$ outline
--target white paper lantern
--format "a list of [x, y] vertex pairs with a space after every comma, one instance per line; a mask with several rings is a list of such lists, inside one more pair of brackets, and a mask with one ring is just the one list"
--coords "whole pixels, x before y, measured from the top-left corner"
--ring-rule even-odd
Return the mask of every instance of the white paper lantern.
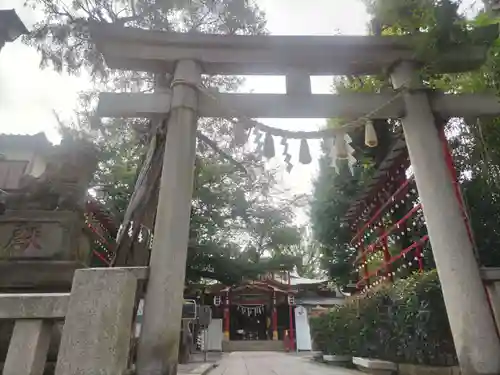
[[213, 302], [214, 304], [214, 306], [220, 306], [222, 301], [221, 298], [221, 296], [214, 296]]

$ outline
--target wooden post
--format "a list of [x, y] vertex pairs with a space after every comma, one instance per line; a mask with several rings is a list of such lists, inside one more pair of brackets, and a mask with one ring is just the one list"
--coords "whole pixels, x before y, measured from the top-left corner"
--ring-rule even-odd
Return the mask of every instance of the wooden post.
[[411, 163], [413, 168], [436, 265], [440, 280], [448, 316], [462, 374], [470, 374], [483, 375], [500, 373], [500, 341], [497, 335], [471, 242], [469, 238], [459, 202], [456, 197], [449, 170], [443, 154], [443, 150], [428, 96], [422, 89], [421, 81], [412, 62], [403, 61], [396, 66], [391, 75], [394, 88], [406, 90], [403, 94], [406, 110], [402, 123]]
[[230, 339], [230, 306], [229, 295], [229, 291], [227, 291], [224, 303], [224, 331], [224, 340], [229, 341]]
[[166, 142], [152, 250], [150, 260], [150, 274], [145, 298], [143, 322], [138, 347], [137, 370], [138, 375], [148, 375], [152, 374], [173, 375], [177, 374], [177, 367], [185, 275], [189, 232], [190, 214], [193, 184], [193, 174], [195, 154], [197, 119], [197, 87], [201, 78], [200, 67], [194, 61], [182, 60], [177, 63], [172, 84], [172, 96], [171, 111], [168, 122]]

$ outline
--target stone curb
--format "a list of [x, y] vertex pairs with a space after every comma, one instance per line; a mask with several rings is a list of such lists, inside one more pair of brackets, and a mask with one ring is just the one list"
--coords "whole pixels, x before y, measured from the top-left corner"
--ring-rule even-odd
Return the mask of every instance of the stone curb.
[[303, 360], [308, 361], [308, 362], [331, 370], [338, 371], [344, 371], [348, 372], [353, 375], [356, 374], [362, 375], [367, 373], [356, 368], [352, 367], [336, 365], [329, 364], [326, 362], [319, 361], [313, 358], [303, 358]]
[[218, 363], [206, 363], [201, 365], [197, 368], [189, 372], [183, 373], [185, 372], [179, 372], [179, 374], [177, 375], [205, 375], [209, 373], [210, 371], [218, 366]]
[[[204, 363], [199, 366], [191, 371], [187, 372], [178, 372], [178, 375], [207, 375], [210, 371], [219, 366], [218, 362], [214, 363]], [[124, 375], [136, 375], [136, 374], [135, 370], [134, 370], [129, 369], [124, 372]]]

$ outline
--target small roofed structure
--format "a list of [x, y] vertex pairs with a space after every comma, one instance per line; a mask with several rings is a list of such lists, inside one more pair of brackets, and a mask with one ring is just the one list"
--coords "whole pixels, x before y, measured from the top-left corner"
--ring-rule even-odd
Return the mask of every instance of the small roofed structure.
[[268, 273], [254, 280], [243, 280], [236, 285], [228, 286], [218, 283], [206, 286], [201, 294], [184, 297], [198, 299], [202, 304], [211, 306], [213, 318], [222, 320], [222, 328], [223, 334], [221, 338], [224, 342], [237, 341], [283, 341], [287, 334], [292, 338], [299, 327], [296, 326], [295, 309], [301, 306], [309, 313], [318, 306], [325, 308], [343, 304], [345, 298], [335, 285], [332, 285], [326, 278], [314, 279], [301, 277], [294, 271], [277, 271]]

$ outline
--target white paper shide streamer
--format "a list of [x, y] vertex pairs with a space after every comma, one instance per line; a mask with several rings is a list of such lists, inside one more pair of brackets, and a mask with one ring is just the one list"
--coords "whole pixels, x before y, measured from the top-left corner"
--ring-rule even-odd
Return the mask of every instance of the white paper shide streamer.
[[264, 311], [264, 305], [260, 304], [262, 305], [237, 305], [237, 310], [239, 311], [243, 314], [250, 317], [250, 316], [254, 316], [261, 315]]
[[[234, 144], [238, 146], [244, 146], [248, 141], [250, 131], [248, 130], [253, 128], [254, 140], [257, 146], [256, 152], [268, 160], [274, 158], [276, 154], [274, 136], [281, 136], [281, 144], [284, 148], [283, 154], [285, 157], [286, 170], [290, 172], [294, 165], [290, 162], [291, 156], [288, 152], [289, 147], [287, 137], [280, 134], [280, 129], [271, 130], [267, 125], [264, 130], [253, 123], [253, 126], [247, 126], [241, 122], [233, 120], [233, 128]], [[354, 155], [355, 149], [351, 146], [352, 140], [348, 133], [339, 132], [327, 135], [324, 140], [329, 150], [329, 156], [331, 160], [331, 165], [339, 174], [339, 168], [338, 161], [342, 161], [346, 160], [351, 174], [355, 173], [353, 169], [357, 161]], [[296, 138], [300, 138], [300, 147], [298, 159], [301, 164], [308, 164], [312, 162], [312, 158], [309, 148], [308, 139], [313, 139], [306, 134], [301, 138], [297, 135], [305, 132], [296, 132]], [[378, 146], [378, 140], [375, 128], [373, 122], [368, 119], [365, 123], [365, 145], [371, 148]], [[275, 130], [279, 134], [274, 134]]]
[[350, 172], [353, 174], [353, 168], [357, 161], [354, 155], [355, 149], [351, 145], [352, 141], [351, 137], [347, 134], [343, 134], [336, 137], [325, 142], [328, 146], [329, 152], [329, 157], [331, 161], [331, 167], [335, 168], [336, 172], [340, 173], [339, 165], [338, 161], [347, 161]]

